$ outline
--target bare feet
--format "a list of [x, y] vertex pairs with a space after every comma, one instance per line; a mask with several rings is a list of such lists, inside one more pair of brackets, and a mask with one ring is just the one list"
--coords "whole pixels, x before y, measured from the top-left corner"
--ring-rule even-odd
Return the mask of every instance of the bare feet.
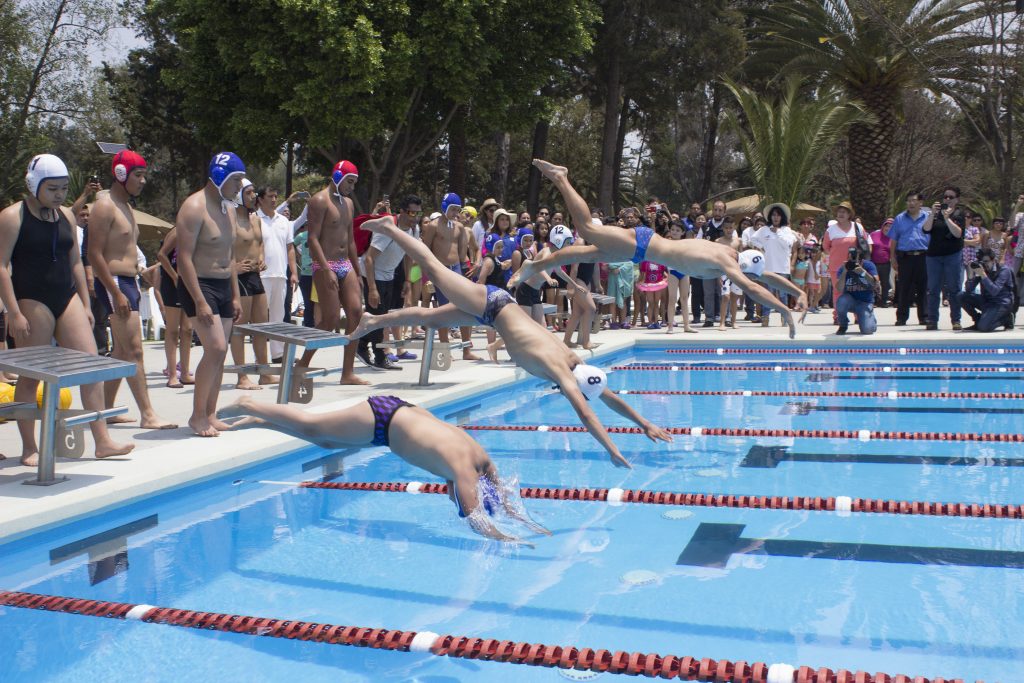
[[31, 467], [38, 467], [38, 453], [34, 451], [26, 454], [24, 452], [20, 459], [20, 464]]
[[265, 425], [267, 423], [264, 419], [252, 416], [245, 416], [228, 426], [227, 430], [233, 430], [251, 427], [257, 427]]
[[179, 389], [184, 387], [183, 383], [175, 379], [176, 380], [170, 380], [166, 383], [166, 387], [171, 388]]
[[[246, 375], [240, 375], [234, 389], [251, 391], [256, 390], [262, 390], [262, 386], [255, 385]], [[263, 383], [262, 376], [260, 382]]]
[[379, 232], [385, 232], [395, 226], [394, 221], [390, 215], [388, 215], [377, 219], [366, 221], [360, 225], [362, 230], [376, 233]]
[[197, 436], [204, 437], [215, 437], [219, 436], [219, 432], [211, 425], [205, 417], [191, 417], [188, 422], [189, 425]]
[[259, 381], [259, 385], [263, 386], [268, 385], [276, 384], [280, 382], [279, 376], [275, 374], [269, 374], [265, 375], [261, 375]]
[[195, 381], [194, 377], [190, 374], [182, 374], [180, 380], [183, 385], [194, 385]]
[[132, 417], [121, 415], [106, 418], [107, 425], [117, 424], [121, 424], [134, 423], [137, 419]]
[[362, 379], [353, 373], [348, 375], [342, 375], [339, 384], [344, 385], [368, 385], [371, 383]]
[[666, 330], [666, 334], [673, 334], [674, 332], [674, 328], [670, 327], [669, 326]]
[[226, 419], [246, 415], [249, 413], [252, 400], [244, 396], [234, 403], [219, 409], [217, 412], [217, 417]]
[[141, 419], [140, 428], [146, 429], [163, 430], [176, 429], [178, 425], [164, 421], [159, 416], [155, 415]]
[[499, 362], [497, 354], [499, 347], [500, 349], [501, 344], [499, 341], [495, 341], [495, 342], [487, 344], [487, 351], [490, 358], [492, 362], [497, 363]]
[[534, 159], [532, 163], [540, 171], [543, 176], [556, 183], [561, 180], [567, 180], [568, 171], [566, 167], [556, 165], [544, 160], [538, 159]]
[[372, 331], [372, 326], [376, 320], [377, 316], [364, 312], [361, 316], [356, 328], [350, 333], [345, 336], [350, 340], [358, 339]]
[[230, 425], [220, 420], [215, 416], [210, 416], [209, 421], [210, 425], [215, 429], [219, 431], [225, 431], [230, 429]]
[[102, 444], [97, 444], [95, 452], [96, 459], [101, 459], [114, 456], [125, 455], [131, 452], [135, 447], [135, 443], [129, 443], [125, 444], [112, 441], [108, 441]]
[[474, 354], [468, 350], [463, 350], [463, 360], [472, 361], [478, 361], [482, 359]]

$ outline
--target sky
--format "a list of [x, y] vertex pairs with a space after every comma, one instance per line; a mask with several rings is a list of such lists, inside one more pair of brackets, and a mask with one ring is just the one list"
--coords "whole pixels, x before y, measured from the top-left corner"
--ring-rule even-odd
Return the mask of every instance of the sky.
[[112, 64], [123, 61], [129, 51], [144, 46], [145, 41], [137, 37], [132, 29], [125, 27], [119, 27], [111, 30], [103, 43], [97, 42], [91, 45], [88, 52], [91, 66], [98, 67], [105, 61]]

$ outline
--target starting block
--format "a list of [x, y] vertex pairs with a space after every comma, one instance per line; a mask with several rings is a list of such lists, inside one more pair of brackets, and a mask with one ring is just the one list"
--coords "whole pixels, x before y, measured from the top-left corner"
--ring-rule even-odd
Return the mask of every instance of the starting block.
[[301, 346], [310, 350], [348, 345], [348, 337], [336, 333], [284, 323], [262, 323], [235, 325], [232, 334], [265, 336], [269, 339], [282, 342], [284, 346], [280, 368], [270, 365], [244, 365], [225, 367], [226, 372], [249, 372], [263, 374], [270, 372], [281, 374], [276, 403], [285, 404], [289, 402], [308, 403], [312, 401], [314, 385], [312, 378], [328, 374], [329, 370], [321, 368], [309, 368], [295, 367], [296, 347]]

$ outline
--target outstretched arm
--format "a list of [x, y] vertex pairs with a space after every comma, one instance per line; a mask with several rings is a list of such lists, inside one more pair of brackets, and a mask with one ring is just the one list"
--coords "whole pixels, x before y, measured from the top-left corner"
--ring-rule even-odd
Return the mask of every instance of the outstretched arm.
[[580, 262], [595, 263], [605, 260], [605, 257], [597, 247], [592, 245], [567, 247], [556, 251], [550, 251], [545, 255], [525, 262], [518, 272], [513, 275], [508, 284], [510, 288], [540, 272], [546, 272], [567, 265]]
[[645, 419], [628, 404], [608, 389], [606, 388], [601, 395], [601, 400], [614, 411], [630, 420], [643, 429], [646, 436], [653, 441], [659, 441], [672, 442], [673, 438], [667, 431]]
[[448, 481], [449, 491], [456, 495], [451, 496], [465, 518], [471, 529], [479, 535], [498, 541], [524, 545], [533, 548], [533, 544], [518, 538], [503, 533], [495, 526], [484, 512], [479, 512], [480, 504], [477, 488], [477, 479], [474, 475], [459, 476], [458, 482]]
[[807, 306], [807, 300], [806, 293], [791, 281], [774, 273], [764, 272], [759, 279], [769, 286], [781, 290], [785, 291], [797, 299], [795, 310], [804, 313], [800, 320], [801, 323], [806, 316]]
[[632, 469], [632, 465], [626, 460], [609, 436], [604, 426], [598, 418], [577, 386], [571, 374], [565, 380], [559, 382], [562, 393], [571, 404], [583, 425], [587, 430], [609, 453], [613, 463], [618, 467], [623, 467]]
[[761, 304], [780, 311], [781, 315], [785, 318], [790, 329], [790, 338], [795, 338], [796, 326], [792, 313], [786, 305], [781, 302], [764, 287], [746, 276], [741, 270], [737, 262], [730, 260], [723, 266], [723, 270], [733, 283], [737, 285], [748, 295]]

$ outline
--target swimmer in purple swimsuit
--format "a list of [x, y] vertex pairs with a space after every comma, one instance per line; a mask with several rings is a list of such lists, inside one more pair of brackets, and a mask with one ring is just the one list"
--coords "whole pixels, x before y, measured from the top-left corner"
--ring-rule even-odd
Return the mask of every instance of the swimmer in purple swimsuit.
[[[789, 326], [791, 338], [795, 337], [796, 325], [792, 312], [764, 287], [741, 270], [738, 251], [728, 246], [707, 240], [669, 240], [661, 237], [645, 226], [639, 226], [633, 231], [603, 225], [592, 220], [590, 207], [569, 182], [567, 169], [539, 159], [534, 159], [533, 163], [555, 186], [562, 194], [573, 220], [573, 226], [589, 245], [570, 252], [556, 252], [524, 264], [508, 283], [509, 288], [516, 286], [520, 280], [528, 278], [540, 272], [577, 262], [619, 262], [631, 260], [634, 264], [646, 260], [663, 265], [673, 271], [701, 279], [716, 279], [724, 275], [759, 303], [781, 311]], [[797, 312], [806, 310], [806, 298], [798, 301]]]
[[242, 427], [263, 427], [279, 431], [304, 439], [324, 448], [338, 448], [368, 446], [388, 446], [392, 452], [411, 464], [447, 481], [450, 498], [475, 532], [490, 539], [532, 546], [528, 541], [502, 533], [491, 519], [499, 510], [536, 533], [550, 535], [549, 531], [529, 518], [520, 504], [513, 503], [499, 481], [497, 469], [484, 449], [463, 430], [441, 421], [425, 410], [392, 396], [371, 396], [365, 402], [334, 412], [313, 414], [289, 406], [259, 402], [245, 397], [218, 412], [220, 418], [245, 417], [231, 425], [232, 430]]

